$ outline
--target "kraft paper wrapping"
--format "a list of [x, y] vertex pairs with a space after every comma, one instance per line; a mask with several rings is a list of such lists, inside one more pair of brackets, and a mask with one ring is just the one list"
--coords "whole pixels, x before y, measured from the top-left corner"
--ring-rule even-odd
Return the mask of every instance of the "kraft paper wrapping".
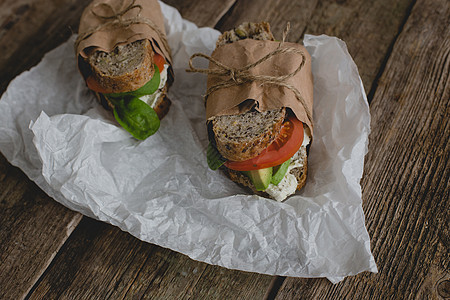
[[[94, 29], [96, 31], [79, 42], [76, 46], [76, 55], [87, 59], [89, 51], [99, 50], [109, 52], [119, 45], [131, 43], [138, 40], [148, 39], [151, 43], [155, 52], [163, 56], [170, 65], [172, 65], [172, 60], [170, 48], [166, 48], [167, 42], [163, 16], [160, 5], [157, 0], [94, 0], [84, 11], [80, 19], [79, 36]], [[120, 26], [120, 23], [130, 22], [135, 19], [138, 24], [132, 24], [128, 26]], [[161, 37], [157, 31], [144, 22], [149, 22], [157, 27], [162, 35]], [[114, 23], [102, 28], [106, 23]]]
[[[249, 83], [244, 83], [216, 90], [207, 97], [206, 110], [207, 120], [211, 120], [214, 116], [240, 114], [249, 110], [254, 105], [248, 105], [247, 99], [254, 100], [255, 108], [259, 111], [265, 111], [285, 107], [291, 108], [297, 118], [308, 126], [312, 133], [313, 123], [308, 119], [305, 108], [296, 96], [293, 91], [288, 88], [269, 83], [264, 85], [260, 80]], [[281, 42], [246, 39], [217, 47], [212, 54], [211, 57], [230, 67], [238, 69], [255, 62], [278, 48]], [[259, 75], [282, 76], [294, 72], [302, 62], [302, 56], [297, 53], [290, 52], [274, 56], [247, 71], [252, 75]], [[311, 72], [311, 57], [303, 46], [299, 44], [284, 42], [281, 47], [299, 49], [305, 55], [306, 61], [301, 70], [293, 77], [286, 79], [286, 83], [291, 84], [300, 92], [310, 112], [312, 112], [313, 104], [313, 78]], [[207, 87], [209, 88], [231, 78], [227, 76], [208, 75]], [[210, 63], [209, 69], [219, 69], [214, 63]]]

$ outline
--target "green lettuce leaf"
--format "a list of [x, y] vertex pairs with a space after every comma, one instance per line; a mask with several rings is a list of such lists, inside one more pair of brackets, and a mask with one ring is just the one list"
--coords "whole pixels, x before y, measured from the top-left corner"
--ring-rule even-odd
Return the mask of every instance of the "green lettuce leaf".
[[136, 97], [125, 97], [127, 98], [113, 99], [109, 99], [114, 105], [114, 111], [113, 109], [114, 116], [118, 123], [134, 137], [140, 140], [144, 140], [151, 135], [152, 135], [160, 128], [160, 121], [155, 111], [147, 104], [138, 98]]
[[207, 150], [207, 162], [210, 169], [215, 170], [216, 170], [226, 162], [227, 160], [224, 158], [222, 156], [214, 146], [210, 143], [209, 144]]

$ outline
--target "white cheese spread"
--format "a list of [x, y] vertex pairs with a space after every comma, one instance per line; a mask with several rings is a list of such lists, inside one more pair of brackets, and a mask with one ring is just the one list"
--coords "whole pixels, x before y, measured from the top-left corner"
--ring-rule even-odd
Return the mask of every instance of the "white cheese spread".
[[156, 90], [153, 94], [141, 96], [139, 99], [147, 103], [150, 107], [154, 108], [157, 101], [161, 95], [162, 94], [162, 90], [164, 87], [166, 83], [167, 79], [167, 70], [169, 66], [168, 64], [165, 64], [162, 72], [160, 72], [160, 84], [157, 91]]
[[302, 148], [307, 146], [310, 142], [310, 132], [308, 128], [305, 128], [304, 133], [304, 137], [302, 145], [298, 152], [294, 154], [292, 158], [287, 171], [285, 175], [279, 184], [275, 185], [271, 183], [265, 191], [268, 194], [277, 201], [280, 202], [287, 198], [289, 195], [294, 194], [297, 188], [298, 183], [297, 178], [289, 172], [294, 168], [303, 167], [304, 163], [301, 153]]

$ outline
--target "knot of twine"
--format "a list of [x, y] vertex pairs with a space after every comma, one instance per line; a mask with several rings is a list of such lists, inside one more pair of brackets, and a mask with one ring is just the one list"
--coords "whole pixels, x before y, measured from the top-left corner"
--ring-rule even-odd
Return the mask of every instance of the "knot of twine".
[[[91, 9], [91, 13], [98, 18], [104, 21], [103, 23], [95, 27], [90, 28], [84, 32], [80, 33], [79, 34], [75, 42], [75, 49], [77, 49], [80, 43], [96, 32], [106, 29], [123, 28], [127, 28], [135, 24], [145, 24], [155, 31], [162, 42], [165, 49], [170, 54], [170, 48], [165, 37], [165, 35], [153, 21], [140, 15], [143, 8], [141, 4], [135, 4], [136, 0], [132, 0], [127, 6], [124, 6], [126, 0], [121, 0], [119, 7], [125, 7], [121, 10], [117, 11], [112, 5], [105, 3], [96, 3]], [[102, 15], [95, 11], [100, 7], [104, 7], [112, 13], [108, 15]], [[129, 18], [124, 18], [124, 14], [134, 9], [138, 9], [136, 16]]]
[[[291, 47], [282, 47], [290, 28], [290, 24], [288, 23], [283, 33], [283, 38], [276, 49], [255, 62], [240, 68], [232, 68], [209, 56], [202, 53], [196, 53], [191, 56], [189, 62], [190, 69], [187, 69], [186, 72], [190, 72], [201, 73], [209, 75], [224, 76], [230, 77], [230, 79], [209, 87], [206, 92], [205, 101], [210, 94], [220, 89], [236, 86], [244, 83], [259, 82], [263, 85], [266, 84], [272, 84], [278, 86], [287, 88], [293, 92], [297, 99], [302, 105], [310, 122], [312, 123], [312, 114], [301, 94], [296, 87], [286, 82], [286, 80], [296, 75], [303, 67], [307, 59], [301, 50]], [[298, 67], [292, 72], [288, 74], [279, 76], [259, 75], [254, 75], [250, 74], [249, 70], [259, 65], [277, 55], [281, 55], [286, 53], [292, 53], [299, 54], [302, 58], [302, 60]], [[217, 66], [219, 68], [211, 69], [201, 69], [193, 67], [193, 59], [197, 57], [201, 57], [206, 59]]]

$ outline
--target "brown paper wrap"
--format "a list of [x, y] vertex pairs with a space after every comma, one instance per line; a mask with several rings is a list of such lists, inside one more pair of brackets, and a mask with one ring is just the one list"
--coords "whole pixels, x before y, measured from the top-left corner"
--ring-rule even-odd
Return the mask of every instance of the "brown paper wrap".
[[81, 17], [78, 38], [75, 44], [76, 52], [77, 57], [87, 58], [89, 52], [97, 50], [109, 52], [119, 45], [124, 44], [128, 44], [138, 40], [147, 39], [151, 42], [154, 51], [163, 56], [170, 65], [172, 64], [171, 53], [167, 43], [163, 17], [160, 6], [157, 0], [94, 0], [83, 12]]
[[[207, 96], [206, 103], [206, 117], [209, 122], [214, 116], [242, 114], [254, 107], [259, 111], [265, 111], [285, 107], [290, 108], [298, 119], [307, 125], [312, 133], [313, 127], [312, 120], [313, 98], [313, 79], [311, 71], [311, 57], [302, 45], [294, 43], [281, 42], [246, 39], [217, 47], [210, 57], [233, 69], [239, 69], [257, 61], [280, 47], [298, 49], [303, 53], [303, 57], [299, 53], [286, 51], [285, 53], [274, 55], [265, 61], [245, 71], [251, 76], [260, 77], [265, 75], [279, 77], [295, 72], [305, 57], [305, 63], [298, 73], [291, 77], [283, 80], [284, 84], [291, 86], [299, 92], [304, 101], [300, 101], [294, 92], [288, 87], [266, 82], [262, 80], [255, 80], [251, 82], [239, 82], [238, 74], [234, 85], [216, 89]], [[231, 82], [233, 75], [220, 76], [209, 74], [207, 82], [208, 90], [226, 81]], [[216, 64], [210, 62], [208, 70], [221, 70]], [[307, 114], [308, 109], [311, 115], [311, 121]]]

